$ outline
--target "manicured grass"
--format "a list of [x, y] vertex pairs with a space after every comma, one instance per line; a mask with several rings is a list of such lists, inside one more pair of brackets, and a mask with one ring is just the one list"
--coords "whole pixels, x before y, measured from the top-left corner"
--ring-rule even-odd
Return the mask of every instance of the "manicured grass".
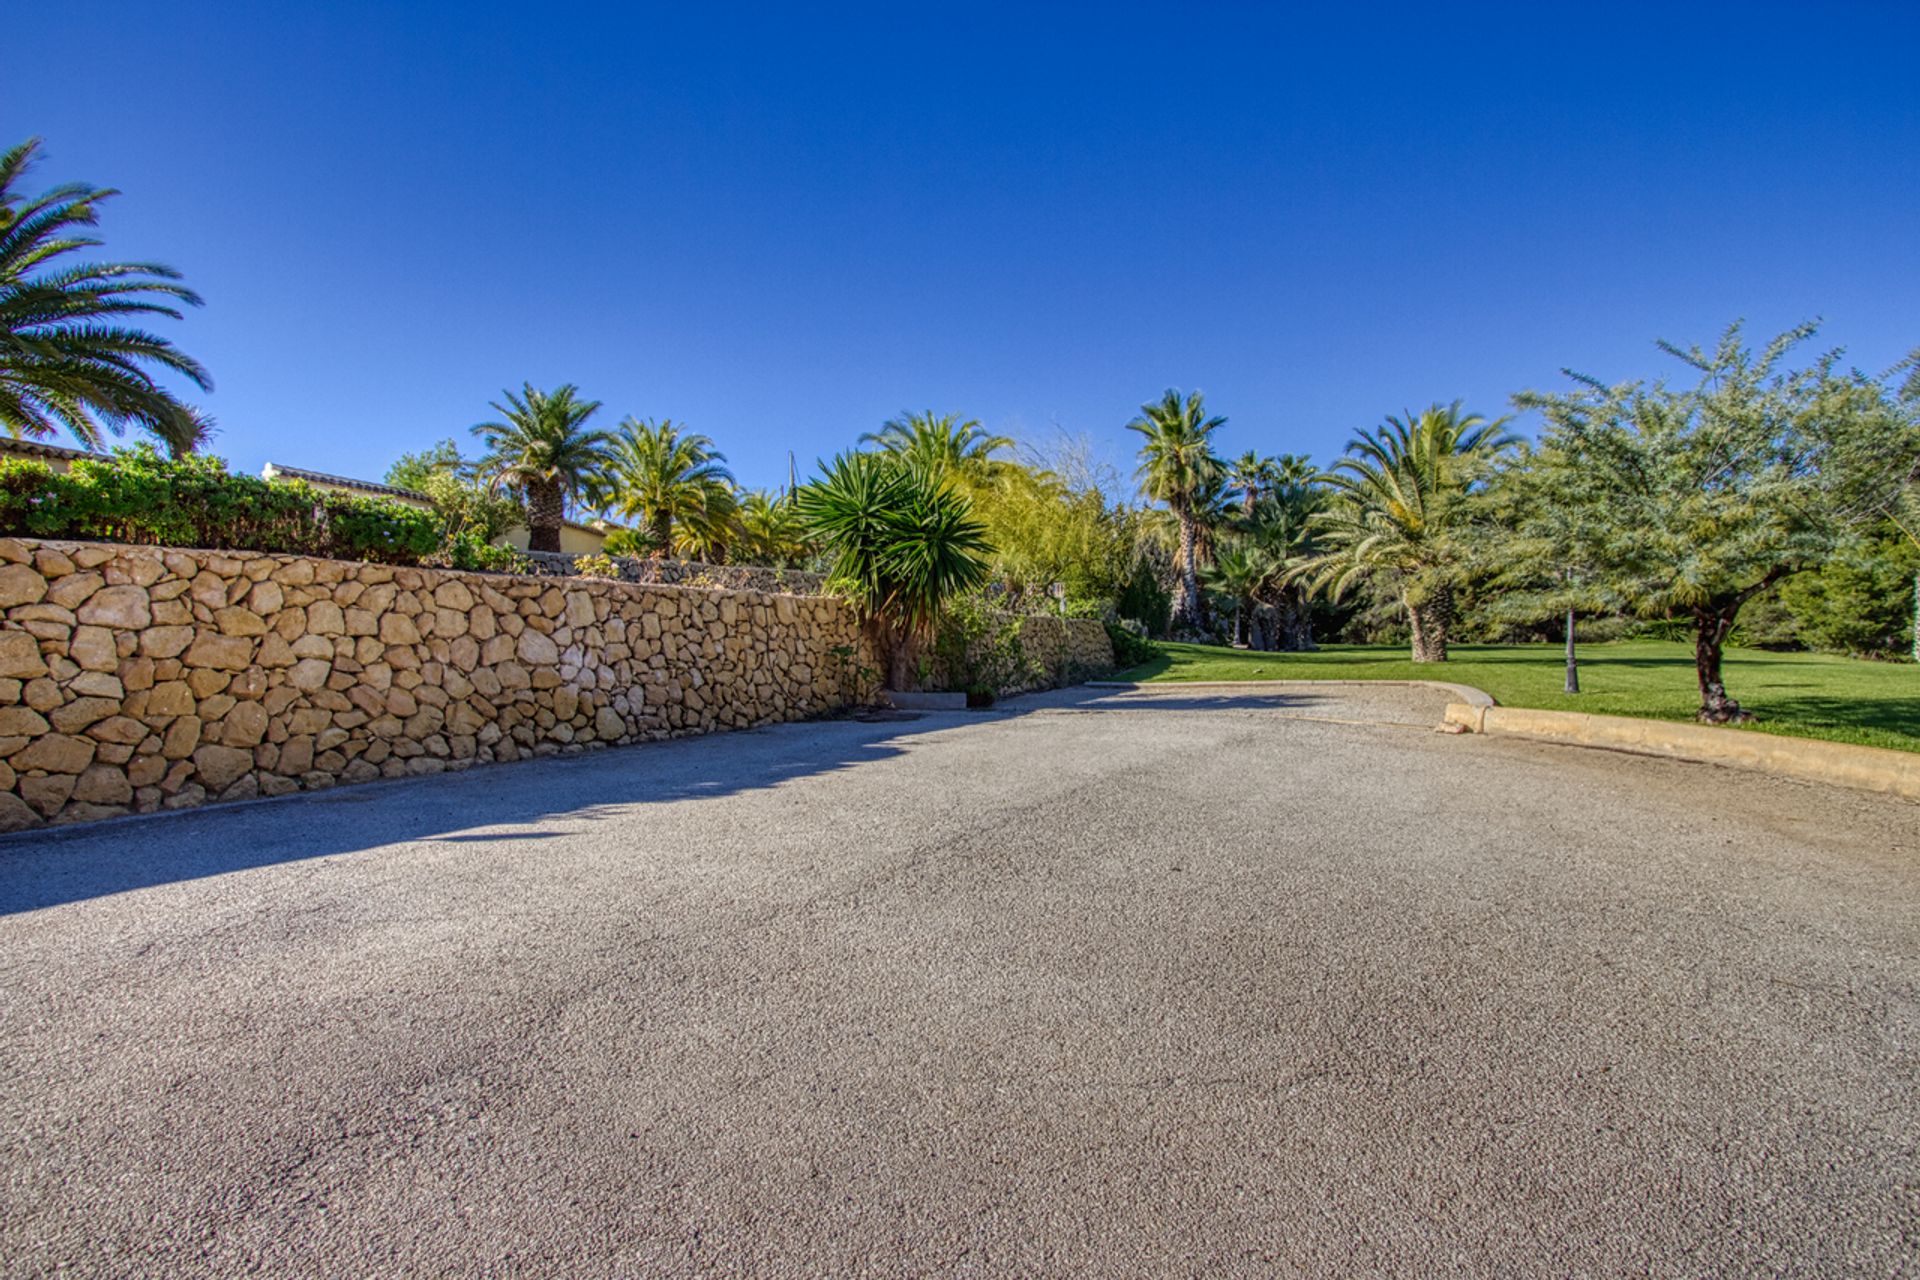
[[[1677, 642], [1633, 641], [1580, 647], [1581, 695], [1564, 694], [1564, 652], [1558, 645], [1459, 645], [1445, 664], [1412, 664], [1405, 647], [1328, 646], [1315, 653], [1283, 654], [1169, 643], [1163, 656], [1123, 674], [1121, 678], [1145, 681], [1335, 679], [1432, 679], [1473, 685], [1506, 705], [1685, 721], [1693, 719], [1699, 701], [1690, 647]], [[1920, 752], [1920, 665], [1861, 661], [1825, 655], [1730, 649], [1723, 669], [1729, 692], [1758, 717], [1754, 730]]]

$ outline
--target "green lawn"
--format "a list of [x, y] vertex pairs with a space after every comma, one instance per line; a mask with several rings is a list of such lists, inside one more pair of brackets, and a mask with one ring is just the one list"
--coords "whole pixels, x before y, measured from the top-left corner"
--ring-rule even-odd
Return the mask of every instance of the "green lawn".
[[[1559, 645], [1458, 645], [1447, 664], [1411, 664], [1405, 647], [1334, 645], [1313, 653], [1283, 654], [1168, 643], [1165, 655], [1123, 674], [1122, 678], [1143, 681], [1335, 679], [1433, 679], [1473, 685], [1505, 705], [1690, 721], [1699, 703], [1690, 647], [1676, 642], [1632, 641], [1582, 646], [1580, 656], [1581, 695], [1564, 694], [1564, 652]], [[1729, 649], [1723, 671], [1730, 694], [1756, 715], [1754, 730], [1920, 752], [1920, 665], [1861, 661], [1824, 655]]]

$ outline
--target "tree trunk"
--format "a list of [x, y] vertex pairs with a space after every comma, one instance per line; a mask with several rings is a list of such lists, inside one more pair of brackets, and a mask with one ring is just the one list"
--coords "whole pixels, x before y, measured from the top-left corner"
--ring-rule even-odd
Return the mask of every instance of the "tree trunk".
[[1283, 595], [1281, 609], [1282, 648], [1290, 652], [1311, 652], [1317, 648], [1312, 632], [1311, 604], [1298, 586], [1290, 586]]
[[1177, 512], [1180, 528], [1182, 559], [1182, 596], [1176, 616], [1191, 626], [1198, 626], [1201, 620], [1199, 614], [1199, 593], [1196, 558], [1197, 552], [1195, 522], [1187, 512]]
[[1696, 611], [1696, 671], [1702, 700], [1698, 715], [1702, 722], [1720, 724], [1750, 721], [1753, 717], [1727, 694], [1722, 675], [1722, 662], [1725, 639], [1734, 621], [1737, 605], [1730, 609], [1705, 609]]
[[1412, 662], [1447, 662], [1450, 624], [1452, 620], [1453, 600], [1451, 588], [1441, 587], [1434, 590], [1417, 602], [1409, 595], [1403, 595], [1403, 600], [1408, 611], [1412, 636]]
[[672, 513], [664, 509], [658, 509], [652, 517], [650, 531], [651, 539], [655, 545], [650, 553], [656, 557], [670, 557], [672, 550]]
[[527, 494], [528, 506], [529, 550], [540, 552], [559, 552], [561, 548], [561, 530], [564, 522], [565, 496], [558, 483], [548, 482], [530, 486]]
[[1566, 664], [1565, 693], [1576, 694], [1580, 692], [1576, 651], [1575, 625], [1576, 619], [1575, 610], [1569, 606], [1566, 615], [1566, 633], [1565, 642]]
[[919, 686], [916, 648], [911, 637], [888, 627], [886, 634], [889, 663], [889, 688], [899, 692], [915, 692]]

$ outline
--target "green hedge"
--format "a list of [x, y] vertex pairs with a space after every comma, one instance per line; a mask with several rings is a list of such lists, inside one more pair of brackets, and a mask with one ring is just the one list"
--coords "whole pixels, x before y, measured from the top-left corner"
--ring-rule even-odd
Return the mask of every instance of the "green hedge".
[[117, 451], [111, 461], [77, 460], [67, 474], [57, 473], [43, 463], [19, 459], [0, 462], [0, 534], [290, 554], [412, 565], [433, 559], [442, 548], [442, 522], [434, 512], [383, 499], [342, 494], [298, 482], [284, 482], [228, 473], [222, 459], [198, 455], [172, 461], [144, 445]]

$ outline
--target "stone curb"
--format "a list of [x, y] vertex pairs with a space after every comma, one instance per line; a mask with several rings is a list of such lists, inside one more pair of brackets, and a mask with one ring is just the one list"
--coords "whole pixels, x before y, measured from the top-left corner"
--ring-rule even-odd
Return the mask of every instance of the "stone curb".
[[1281, 686], [1389, 686], [1434, 688], [1458, 698], [1445, 709], [1445, 721], [1473, 733], [1509, 736], [1728, 766], [1920, 800], [1920, 754], [1812, 739], [1792, 738], [1720, 727], [1628, 717], [1500, 706], [1490, 695], [1473, 687], [1436, 681], [1293, 680], [1285, 681], [1223, 681], [1089, 682], [1091, 686], [1117, 688], [1251, 688]]
[[1475, 732], [1610, 749], [1728, 766], [1920, 800], [1920, 755], [1889, 749], [1773, 735], [1729, 728], [1617, 716], [1508, 707], [1455, 704], [1447, 708], [1447, 721]]

